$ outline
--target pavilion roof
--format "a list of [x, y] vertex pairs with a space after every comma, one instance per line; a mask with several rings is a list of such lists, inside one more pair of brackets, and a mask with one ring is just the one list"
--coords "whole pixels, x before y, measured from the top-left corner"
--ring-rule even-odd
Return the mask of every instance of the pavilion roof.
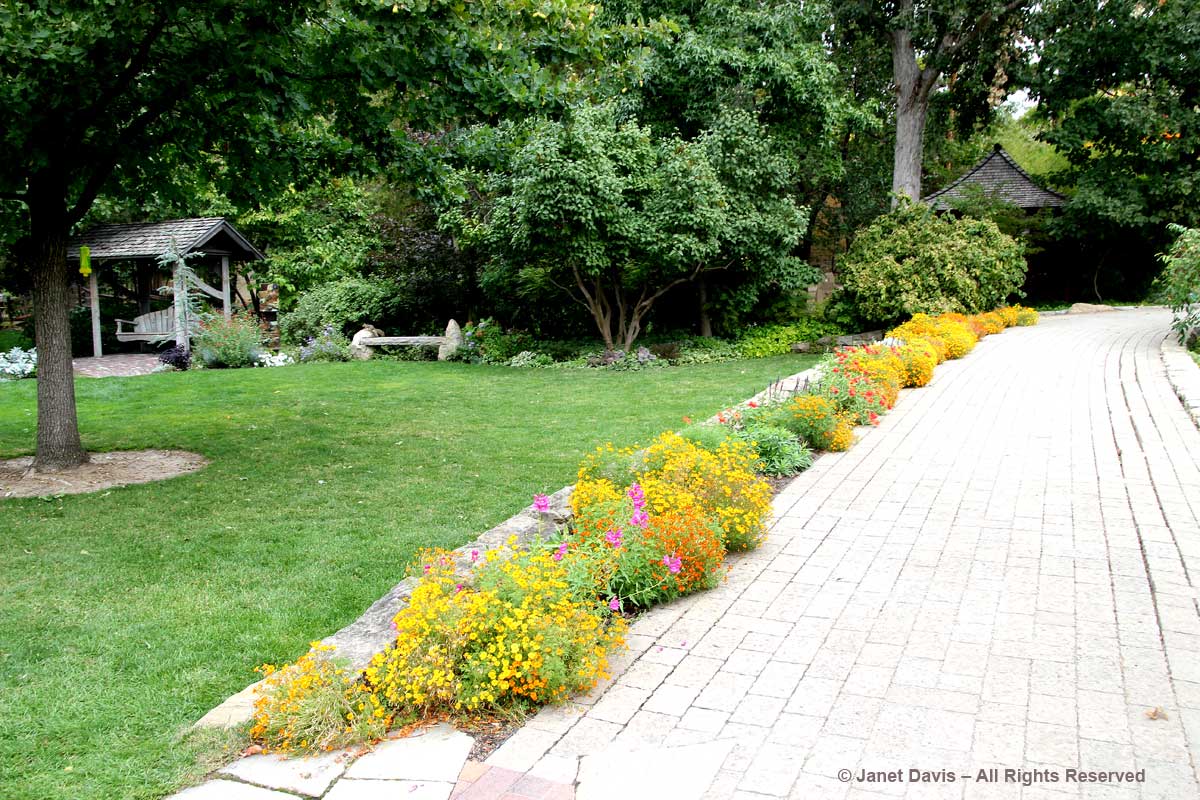
[[246, 239], [226, 219], [219, 217], [200, 217], [149, 223], [109, 224], [95, 226], [72, 238], [68, 245], [68, 258], [78, 259], [81, 245], [88, 246], [93, 260], [120, 260], [155, 259], [168, 251], [175, 250], [183, 254], [202, 253], [229, 255], [238, 260], [261, 260], [265, 256]]
[[967, 198], [970, 186], [979, 187], [986, 196], [1001, 200], [1023, 209], [1055, 208], [1063, 206], [1066, 201], [1065, 196], [1040, 186], [1024, 171], [1000, 145], [996, 144], [993, 151], [962, 176], [942, 189], [923, 198], [923, 202], [931, 205], [938, 211], [952, 210], [955, 206], [953, 201]]

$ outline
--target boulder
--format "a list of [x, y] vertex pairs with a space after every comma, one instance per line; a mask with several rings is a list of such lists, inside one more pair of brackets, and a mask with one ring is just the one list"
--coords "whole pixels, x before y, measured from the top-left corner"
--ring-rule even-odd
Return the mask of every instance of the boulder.
[[1067, 311], [1068, 314], [1095, 313], [1098, 312], [1111, 312], [1117, 310], [1110, 306], [1097, 304], [1085, 303], [1074, 303]]
[[446, 361], [461, 347], [465, 344], [465, 338], [460, 327], [456, 321], [451, 319], [448, 324], [444, 336], [445, 342], [438, 347], [438, 361]]
[[361, 343], [366, 339], [370, 339], [382, 335], [382, 331], [369, 324], [365, 324], [362, 329], [355, 333], [351, 340], [350, 351], [352, 359], [366, 360], [372, 358], [372, 348]]

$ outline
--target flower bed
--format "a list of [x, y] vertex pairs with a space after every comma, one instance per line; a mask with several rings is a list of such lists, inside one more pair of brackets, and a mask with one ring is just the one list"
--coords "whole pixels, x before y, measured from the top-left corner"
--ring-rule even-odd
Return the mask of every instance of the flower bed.
[[445, 715], [523, 711], [588, 690], [606, 676], [610, 653], [624, 644], [625, 613], [715, 586], [725, 574], [724, 554], [758, 547], [765, 538], [770, 514], [770, 487], [761, 476], [811, 464], [810, 450], [841, 451], [854, 444], [854, 426], [874, 424], [895, 405], [900, 388], [927, 385], [937, 362], [967, 354], [981, 337], [1013, 324], [1036, 324], [1036, 314], [1013, 307], [973, 317], [918, 315], [889, 333], [893, 343], [841, 348], [821, 362], [806, 392], [725, 411], [712, 422], [662, 434], [644, 447], [603, 446], [583, 460], [570, 501], [571, 516], [563, 526], [549, 522], [551, 498], [536, 494], [533, 509], [539, 520], [537, 533], [524, 543], [514, 536], [500, 547], [425, 553], [415, 567], [417, 581], [408, 604], [394, 618], [395, 639], [358, 671], [319, 649], [280, 670], [265, 665], [250, 735], [271, 751], [327, 749], [379, 737], [392, 725]]

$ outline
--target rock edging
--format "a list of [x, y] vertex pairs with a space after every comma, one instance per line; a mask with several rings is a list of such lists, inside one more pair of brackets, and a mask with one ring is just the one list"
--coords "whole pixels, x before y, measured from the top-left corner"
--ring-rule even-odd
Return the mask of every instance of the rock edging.
[[1195, 424], [1200, 428], [1200, 367], [1193, 360], [1187, 350], [1169, 334], [1162, 340], [1161, 353], [1167, 379], [1184, 408]]

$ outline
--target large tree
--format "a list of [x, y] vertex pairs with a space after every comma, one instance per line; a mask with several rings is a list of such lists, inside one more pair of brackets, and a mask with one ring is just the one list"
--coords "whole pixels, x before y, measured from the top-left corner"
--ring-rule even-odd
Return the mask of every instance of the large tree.
[[0, 160], [0, 226], [17, 234], [16, 259], [32, 278], [39, 364], [36, 467], [41, 470], [65, 469], [86, 461], [77, 426], [68, 324], [73, 267], [66, 260], [67, 237], [102, 193], [167, 191], [199, 164], [242, 191], [286, 176], [291, 146], [308, 117], [319, 116], [374, 155], [393, 158], [398, 148], [416, 149], [423, 141], [414, 131], [470, 116], [493, 118], [517, 106], [536, 107], [587, 81], [578, 63], [602, 56], [606, 42], [592, 35], [593, 8], [576, 0], [539, 4], [526, 0], [466, 4], [452, 0], [354, 0], [328, 1], [216, 0], [207, 3], [80, 0], [73, 2], [4, 0], [0, 7], [0, 137], [7, 158]]
[[981, 103], [997, 98], [1007, 80], [1007, 63], [1017, 55], [1019, 37], [1032, 3], [1028, 0], [889, 0], [883, 4], [866, 0], [850, 0], [838, 6], [840, 36], [850, 40], [865, 38], [889, 49], [895, 98], [895, 133], [892, 176], [892, 194], [919, 200], [921, 195], [922, 162], [926, 123], [935, 90], [949, 90], [967, 102], [958, 102], [959, 110], [974, 113]]
[[1077, 238], [1095, 266], [1091, 282], [1095, 294], [1137, 297], [1158, 267], [1154, 255], [1168, 244], [1167, 223], [1200, 226], [1200, 204], [1196, 203], [1200, 184], [1200, 59], [1200, 17], [1194, 4], [1177, 0], [1147, 3], [1130, 0], [1110, 0], [1088, 4], [1056, 0], [1046, 4], [1032, 32], [1039, 56], [1030, 81], [1048, 130], [1043, 135], [1070, 163], [1055, 176], [1061, 184], [1075, 187], [1059, 225], [1063, 234]]

